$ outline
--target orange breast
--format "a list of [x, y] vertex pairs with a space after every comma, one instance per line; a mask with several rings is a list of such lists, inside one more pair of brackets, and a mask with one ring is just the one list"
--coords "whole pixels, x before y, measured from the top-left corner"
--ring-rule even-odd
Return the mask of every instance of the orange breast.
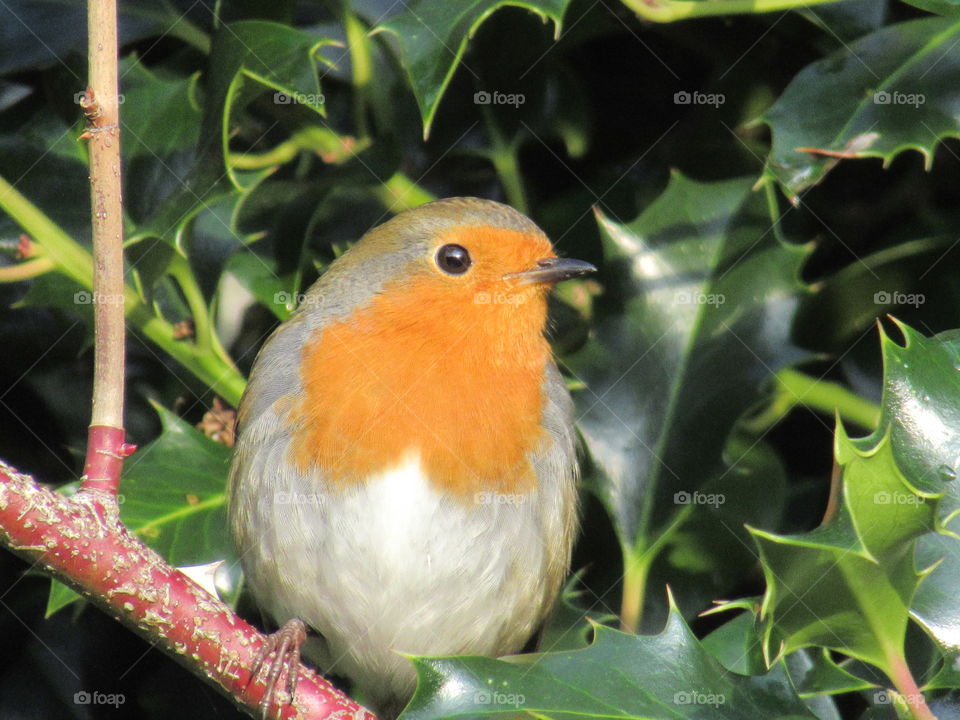
[[531, 292], [523, 306], [472, 302], [464, 292], [438, 293], [434, 282], [427, 278], [388, 288], [361, 311], [318, 332], [304, 348], [302, 362], [303, 397], [291, 405], [288, 416], [294, 436], [291, 446], [292, 460], [303, 473], [315, 466], [335, 486], [345, 487], [395, 466], [411, 451], [419, 452], [424, 470], [436, 488], [468, 498], [479, 492], [515, 493], [532, 489], [536, 479], [527, 455], [542, 439], [542, 383], [550, 349], [542, 333], [546, 317], [545, 292]]

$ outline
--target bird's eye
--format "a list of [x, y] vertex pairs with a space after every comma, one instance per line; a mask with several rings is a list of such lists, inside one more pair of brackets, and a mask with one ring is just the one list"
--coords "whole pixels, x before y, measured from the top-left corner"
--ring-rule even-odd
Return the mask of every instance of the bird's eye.
[[460, 275], [466, 272], [470, 268], [472, 261], [468, 250], [462, 246], [457, 244], [446, 244], [439, 248], [436, 255], [436, 263], [439, 268], [445, 272], [452, 275]]

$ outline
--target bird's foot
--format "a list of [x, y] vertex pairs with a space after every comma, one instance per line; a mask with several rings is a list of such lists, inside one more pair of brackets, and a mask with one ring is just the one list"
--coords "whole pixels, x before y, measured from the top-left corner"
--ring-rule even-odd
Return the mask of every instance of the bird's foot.
[[[295, 618], [289, 620], [275, 632], [267, 636], [253, 666], [251, 678], [255, 678], [265, 671], [264, 680], [266, 688], [260, 703], [262, 720], [268, 720], [270, 707], [273, 703], [277, 684], [286, 670], [286, 687], [290, 704], [294, 700], [299, 671], [300, 649], [307, 637], [307, 627], [302, 620]], [[267, 666], [267, 660], [273, 654], [273, 660]], [[281, 717], [279, 707], [277, 717]]]

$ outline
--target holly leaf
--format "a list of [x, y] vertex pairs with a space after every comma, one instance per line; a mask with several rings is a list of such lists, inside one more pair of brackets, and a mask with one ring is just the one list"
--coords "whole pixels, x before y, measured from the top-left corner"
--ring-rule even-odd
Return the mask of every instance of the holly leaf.
[[793, 79], [779, 99], [761, 118], [771, 127], [773, 139], [766, 172], [777, 180], [791, 197], [818, 183], [840, 159], [874, 157], [888, 163], [905, 149], [920, 151], [929, 167], [939, 140], [960, 135], [960, 50], [956, 47], [960, 36], [960, 19], [925, 18], [887, 26], [806, 67]]
[[938, 522], [938, 532], [925, 535], [918, 541], [917, 566], [931, 569], [921, 582], [911, 606], [912, 617], [945, 649], [954, 650], [960, 646], [960, 610], [956, 601], [960, 588], [960, 487], [956, 479], [956, 469], [960, 463], [960, 407], [960, 381], [957, 370], [960, 366], [960, 335], [955, 330], [928, 339], [900, 322], [905, 341], [903, 347], [884, 338], [884, 352], [886, 375], [884, 413], [891, 426], [895, 457], [914, 486], [933, 492], [943, 489]]
[[469, 40], [485, 20], [498, 9], [507, 5], [521, 7], [538, 15], [544, 22], [553, 21], [556, 39], [560, 36], [563, 17], [570, 0], [453, 0], [439, 4], [428, 0], [414, 0], [377, 28], [395, 35], [398, 44], [400, 61], [407, 74], [423, 120], [424, 138], [428, 137], [435, 114], [444, 93], [457, 67], [461, 62]]
[[605, 292], [594, 302], [594, 330], [588, 343], [563, 363], [587, 388], [574, 394], [579, 424], [594, 465], [587, 478], [609, 513], [629, 564], [675, 528], [674, 519], [710, 498], [703, 491], [708, 482], [718, 482], [747, 456], [745, 452], [724, 458], [724, 450], [736, 420], [762, 396], [764, 382], [779, 368], [801, 359], [803, 353], [790, 343], [790, 322], [803, 288], [797, 276], [807, 250], [780, 242], [770, 230], [770, 220], [762, 197], [752, 193], [750, 177], [703, 184], [675, 174], [665, 192], [635, 220], [625, 226], [601, 215], [599, 219], [605, 257], [601, 278]]
[[[921, 567], [930, 569], [946, 554], [948, 568], [957, 556], [957, 537], [939, 533], [952, 518], [958, 502], [943, 496], [954, 479], [960, 444], [955, 428], [960, 385], [956, 376], [960, 358], [957, 341], [943, 338], [928, 339], [900, 323], [905, 340], [903, 346], [882, 335], [885, 377], [880, 428], [868, 438], [850, 440], [842, 427], [838, 426], [835, 453], [840, 472], [840, 503], [833, 519], [808, 534], [785, 536], [754, 530], [767, 583], [762, 609], [765, 651], [768, 658], [810, 645], [823, 645], [872, 664], [891, 674], [891, 664], [902, 651], [910, 612], [932, 635], [945, 643], [957, 640], [950, 626], [957, 623], [952, 578], [949, 571], [928, 584], [914, 559], [919, 543]], [[941, 505], [951, 513], [942, 520]]]
[[764, 651], [768, 660], [807, 646], [822, 645], [891, 671], [891, 649], [903, 648], [911, 600], [920, 580], [912, 558], [918, 537], [934, 528], [935, 501], [915, 494], [895, 464], [890, 441], [883, 441], [871, 454], [861, 453], [839, 428], [836, 451], [842, 470], [842, 503], [835, 519], [807, 534], [785, 536], [754, 530], [767, 585], [760, 617], [765, 622]]
[[[960, 461], [960, 383], [960, 333], [954, 331], [928, 339], [900, 321], [896, 323], [904, 338], [903, 345], [896, 343], [885, 334], [881, 337], [885, 375], [881, 422], [880, 427], [889, 426], [894, 455], [898, 468], [916, 491], [922, 494], [942, 494], [947, 483], [955, 479]], [[880, 441], [879, 430], [871, 437], [858, 442], [864, 451]]]
[[566, 652], [518, 656], [503, 660], [480, 657], [412, 658], [418, 673], [418, 688], [402, 720], [455, 718], [466, 720], [511, 714], [545, 718], [593, 717], [654, 720], [684, 718], [698, 719], [815, 718], [797, 695], [785, 672], [749, 677], [730, 672], [709, 655], [673, 607], [662, 633], [652, 636], [633, 636], [599, 625], [594, 626], [595, 639], [588, 648]]

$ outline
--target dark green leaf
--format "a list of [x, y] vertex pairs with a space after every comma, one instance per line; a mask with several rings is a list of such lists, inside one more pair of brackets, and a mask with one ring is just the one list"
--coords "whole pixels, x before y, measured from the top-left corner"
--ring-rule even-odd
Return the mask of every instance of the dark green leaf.
[[[761, 396], [763, 383], [777, 369], [802, 357], [789, 341], [789, 322], [802, 288], [797, 276], [806, 250], [782, 244], [773, 236], [762, 198], [751, 192], [751, 178], [701, 184], [675, 174], [664, 194], [628, 226], [600, 217], [605, 257], [602, 279], [606, 291], [594, 303], [595, 331], [589, 343], [565, 363], [588, 388], [575, 394], [580, 425], [597, 471], [590, 480], [608, 510], [624, 549], [642, 553], [686, 503], [698, 505], [706, 483], [723, 477], [731, 470], [722, 454], [736, 419]], [[733, 466], [743, 458], [738, 456], [729, 459]]]
[[[833, 648], [881, 668], [889, 674], [897, 653], [902, 653], [911, 603], [914, 615], [934, 637], [949, 646], [956, 642], [955, 573], [958, 540], [952, 533], [936, 534], [933, 530], [951, 521], [960, 504], [953, 497], [960, 441], [955, 430], [960, 383], [960, 343], [951, 335], [929, 339], [900, 323], [905, 342], [902, 346], [883, 335], [885, 381], [880, 428], [868, 438], [850, 441], [841, 427], [837, 433], [836, 458], [841, 470], [841, 500], [835, 518], [806, 535], [781, 536], [755, 531], [768, 583], [762, 614], [766, 622], [766, 652], [775, 654], [814, 644]], [[947, 558], [922, 584], [914, 557], [919, 542], [921, 570]], [[940, 520], [940, 498], [947, 491], [942, 503], [949, 516]]]
[[815, 717], [799, 698], [782, 671], [759, 677], [744, 677], [728, 671], [707, 653], [675, 610], [660, 635], [636, 637], [597, 625], [595, 642], [585, 649], [560, 653], [519, 656], [506, 661], [475, 657], [439, 658], [415, 658], [419, 679], [416, 695], [402, 717], [406, 720], [472, 719], [512, 714], [546, 718], [593, 717], [651, 720], [685, 718], [705, 720], [775, 718], [783, 720]]
[[913, 554], [918, 537], [934, 529], [937, 499], [918, 495], [898, 468], [888, 435], [868, 450], [859, 450], [839, 428], [837, 442], [837, 461], [842, 469], [842, 499], [835, 518], [808, 534], [788, 536], [753, 530], [759, 548], [767, 584], [761, 615], [765, 622], [765, 651], [769, 658], [811, 645], [823, 645], [870, 663], [890, 673], [894, 652], [902, 652], [910, 604], [920, 578], [915, 569]]
[[929, 165], [935, 147], [942, 138], [960, 136], [960, 121], [956, 108], [960, 106], [960, 52], [957, 46], [960, 24], [955, 19], [927, 18], [885, 27], [808, 66], [796, 76], [773, 107], [763, 117], [772, 129], [773, 145], [769, 160], [769, 171], [791, 196], [819, 182], [840, 158], [878, 157], [887, 162], [905, 149], [921, 151]]
[[453, 0], [441, 4], [427, 0], [414, 0], [380, 27], [395, 35], [399, 46], [400, 59], [407, 73], [423, 119], [424, 137], [428, 136], [438, 105], [458, 65], [462, 60], [468, 41], [478, 28], [493, 12], [506, 5], [519, 6], [537, 14], [546, 22], [551, 20], [555, 27], [555, 35], [559, 37], [564, 13], [571, 0]]

